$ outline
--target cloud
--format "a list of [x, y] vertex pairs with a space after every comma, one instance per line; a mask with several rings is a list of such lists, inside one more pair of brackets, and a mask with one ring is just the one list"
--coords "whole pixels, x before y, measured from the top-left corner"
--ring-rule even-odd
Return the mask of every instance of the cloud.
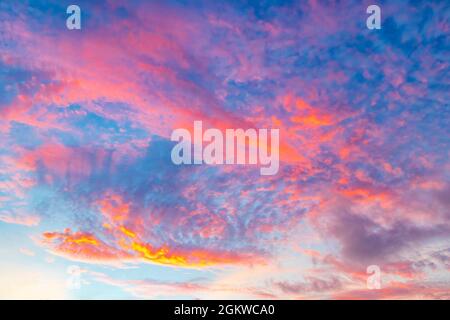
[[227, 264], [256, 263], [261, 258], [251, 254], [238, 253], [222, 251], [215, 251], [198, 248], [171, 248], [167, 246], [155, 247], [147, 243], [142, 243], [140, 239], [131, 231], [121, 226], [120, 230], [125, 237], [114, 238], [111, 244], [106, 243], [90, 233], [78, 232], [73, 232], [68, 228], [63, 233], [55, 232], [44, 232], [41, 242], [54, 253], [73, 260], [91, 263], [118, 265], [125, 263], [147, 262], [165, 265], [183, 267], [207, 267], [216, 265]]
[[0, 221], [7, 223], [16, 224], [27, 226], [29, 227], [38, 225], [40, 221], [40, 217], [36, 215], [24, 215], [22, 214], [18, 215], [0, 214]]
[[[208, 282], [167, 281], [103, 278], [127, 288], [133, 296], [153, 296], [156, 289], [169, 296], [176, 289], [192, 297], [224, 296], [302, 298], [315, 297], [392, 298], [411, 297], [445, 297], [448, 276], [441, 272], [448, 269], [447, 248], [449, 229], [448, 190], [448, 114], [449, 89], [445, 80], [450, 67], [445, 50], [449, 24], [444, 18], [444, 2], [383, 3], [383, 29], [376, 33], [364, 28], [365, 13], [355, 0], [324, 5], [316, 0], [298, 3], [204, 3], [200, 8], [189, 3], [130, 1], [83, 2], [82, 11], [86, 16], [81, 33], [64, 29], [64, 5], [57, 1], [3, 4], [0, 15], [0, 140], [0, 221], [31, 226], [26, 233], [50, 252], [70, 260], [111, 265], [118, 268], [128, 264], [144, 268], [146, 262], [174, 268], [213, 269], [224, 273]], [[170, 134], [174, 128], [191, 128], [193, 120], [202, 120], [206, 128], [280, 128], [280, 170], [275, 177], [261, 177], [255, 169], [245, 166], [174, 166], [170, 160]], [[374, 262], [389, 276], [390, 287], [377, 293], [365, 291], [366, 267]], [[429, 282], [438, 277], [437, 286]]]

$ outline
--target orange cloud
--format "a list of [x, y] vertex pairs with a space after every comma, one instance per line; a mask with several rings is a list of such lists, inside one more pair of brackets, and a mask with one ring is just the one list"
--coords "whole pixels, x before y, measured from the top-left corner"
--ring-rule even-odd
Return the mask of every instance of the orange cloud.
[[[107, 243], [90, 233], [78, 232], [73, 232], [69, 229], [64, 230], [64, 232], [44, 232], [42, 242], [47, 246], [55, 253], [76, 260], [81, 260], [85, 262], [109, 263], [132, 262], [149, 262], [165, 265], [187, 267], [204, 267], [222, 264], [230, 264], [251, 263], [255, 261], [261, 261], [261, 258], [251, 254], [238, 254], [230, 252], [201, 249], [194, 249], [172, 248], [165, 245], [157, 247], [139, 240], [139, 236], [134, 232], [122, 226], [117, 229], [127, 236], [127, 240], [123, 237], [115, 239], [113, 243]], [[114, 228], [109, 225], [108, 228]]]
[[382, 191], [377, 191], [373, 189], [364, 187], [358, 187], [354, 188], [349, 188], [340, 191], [341, 194], [351, 199], [363, 202], [372, 202], [374, 201], [387, 202], [391, 199], [391, 195], [389, 193]]
[[125, 202], [120, 195], [115, 194], [111, 194], [100, 200], [96, 203], [99, 205], [101, 213], [106, 217], [114, 221], [121, 221], [125, 220], [128, 216], [130, 212], [130, 204]]
[[57, 232], [45, 232], [43, 235], [43, 242], [50, 247], [54, 253], [76, 260], [98, 262], [112, 262], [126, 259], [130, 259], [134, 256], [124, 251], [118, 249], [102, 241], [91, 234], [80, 232], [73, 232], [69, 229], [66, 229], [63, 233]]

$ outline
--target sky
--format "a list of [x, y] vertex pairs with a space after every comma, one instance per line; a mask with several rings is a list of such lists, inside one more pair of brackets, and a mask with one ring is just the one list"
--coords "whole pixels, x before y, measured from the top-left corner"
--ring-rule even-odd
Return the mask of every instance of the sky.
[[[0, 298], [42, 299], [450, 299], [450, 57], [450, 6], [448, 1], [375, 1], [381, 7], [381, 29], [366, 28], [367, 8], [374, 1], [136, 1], [23, 1], [1, 0], [0, 13]], [[175, 165], [171, 160], [171, 133], [178, 128], [191, 129], [194, 121], [202, 121], [204, 128], [278, 128], [280, 133], [280, 162], [278, 174], [263, 176], [255, 165]], [[66, 29], [67, 8], [71, 3], [81, 7], [81, 30]], [[379, 289], [367, 285], [373, 268], [378, 269]]]

